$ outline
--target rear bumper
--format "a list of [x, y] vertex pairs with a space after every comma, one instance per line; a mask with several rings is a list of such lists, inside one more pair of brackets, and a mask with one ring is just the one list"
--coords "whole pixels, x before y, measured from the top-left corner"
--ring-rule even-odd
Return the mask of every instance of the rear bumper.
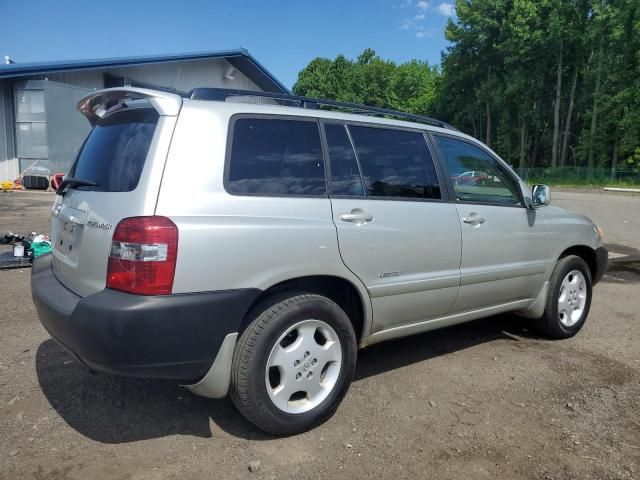
[[211, 367], [226, 336], [237, 331], [250, 305], [261, 292], [257, 289], [245, 289], [188, 294], [149, 296], [134, 295], [107, 289], [83, 298], [70, 291], [54, 276], [51, 266], [51, 254], [34, 259], [31, 282], [33, 298], [42, 324], [54, 339], [90, 369], [125, 376], [167, 378], [188, 381], [202, 378]]
[[603, 247], [598, 247], [596, 250], [596, 269], [592, 283], [594, 285], [600, 281], [608, 267], [608, 251]]

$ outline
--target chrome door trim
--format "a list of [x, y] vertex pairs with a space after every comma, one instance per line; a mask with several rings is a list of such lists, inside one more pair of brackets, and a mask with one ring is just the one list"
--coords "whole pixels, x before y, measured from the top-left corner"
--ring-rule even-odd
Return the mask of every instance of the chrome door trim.
[[513, 264], [501, 265], [497, 268], [489, 269], [485, 267], [480, 268], [464, 269], [461, 272], [461, 286], [479, 283], [490, 282], [505, 279], [544, 274], [547, 266], [547, 262], [519, 262]]
[[413, 293], [428, 290], [433, 290], [452, 287], [458, 287], [460, 282], [458, 270], [446, 272], [438, 272], [440, 276], [432, 276], [425, 278], [421, 278], [398, 283], [381, 284], [370, 286], [368, 288], [371, 298], [377, 298], [408, 293]]

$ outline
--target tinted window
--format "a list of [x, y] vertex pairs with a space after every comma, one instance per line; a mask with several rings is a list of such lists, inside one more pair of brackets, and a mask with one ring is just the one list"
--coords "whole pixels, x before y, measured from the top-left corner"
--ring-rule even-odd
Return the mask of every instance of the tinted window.
[[329, 124], [325, 124], [325, 131], [329, 153], [331, 172], [331, 190], [333, 195], [350, 195], [363, 196], [364, 192], [355, 154], [345, 128], [343, 125]]
[[421, 133], [369, 127], [349, 126], [363, 174], [367, 194], [371, 196], [385, 197], [440, 198], [440, 189], [432, 158]]
[[270, 119], [238, 119], [234, 125], [227, 187], [230, 193], [243, 194], [254, 194], [321, 195], [326, 193], [323, 157], [317, 122], [313, 121]]
[[462, 201], [466, 201], [512, 205], [521, 205], [521, 196], [519, 187], [516, 181], [499, 162], [482, 149], [466, 142], [435, 136], [436, 142], [443, 155], [453, 184], [457, 199]]
[[158, 120], [158, 116], [154, 109], [139, 109], [115, 113], [99, 121], [90, 133], [80, 151], [74, 165], [67, 176], [97, 182], [98, 186], [86, 187], [76, 187], [77, 189], [116, 192], [132, 191], [137, 186], [145, 162]]

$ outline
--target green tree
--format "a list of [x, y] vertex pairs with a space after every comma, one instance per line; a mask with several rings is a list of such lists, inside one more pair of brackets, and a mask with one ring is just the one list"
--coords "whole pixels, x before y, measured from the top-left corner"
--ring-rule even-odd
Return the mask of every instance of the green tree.
[[366, 49], [354, 61], [347, 59], [341, 54], [334, 59], [318, 58], [314, 59], [300, 73], [297, 81], [293, 88], [294, 94], [338, 100], [401, 110], [413, 113], [426, 114], [430, 113], [434, 103], [439, 75], [437, 68], [422, 61], [414, 60], [399, 64], [380, 58], [374, 50]]
[[640, 110], [638, 105], [640, 36], [638, 15], [640, 4], [637, 0], [457, 0], [457, 18], [448, 23], [445, 34], [451, 45], [442, 56], [442, 78], [435, 100], [438, 115], [497, 148], [502, 156], [521, 167], [539, 165], [560, 166], [571, 163], [592, 168], [609, 164], [615, 170], [619, 158], [628, 158], [637, 148]]
[[552, 167], [573, 166], [611, 168], [612, 176], [620, 168], [637, 167], [640, 149], [640, 2], [636, 0], [456, 0], [456, 15], [447, 23], [444, 34], [451, 45], [442, 54], [440, 67], [416, 59], [400, 64], [380, 58], [372, 49], [365, 49], [354, 61], [340, 55], [334, 59], [317, 58], [301, 71], [294, 87], [294, 93], [362, 103], [439, 117], [489, 144], [507, 161], [522, 168], [537, 166]]

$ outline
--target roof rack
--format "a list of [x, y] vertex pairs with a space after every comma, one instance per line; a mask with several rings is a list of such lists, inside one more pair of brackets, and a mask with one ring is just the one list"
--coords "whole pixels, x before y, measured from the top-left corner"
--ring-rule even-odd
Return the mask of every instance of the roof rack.
[[284, 106], [291, 106], [310, 109], [317, 109], [321, 106], [331, 107], [346, 110], [350, 113], [366, 115], [382, 115], [410, 120], [452, 130], [458, 130], [458, 129], [440, 120], [430, 117], [383, 108], [344, 102], [278, 93], [233, 89], [215, 88], [206, 88], [205, 87], [192, 89], [186, 96], [192, 100], [225, 101], [229, 97], [235, 97], [242, 96], [268, 98], [273, 99]]

